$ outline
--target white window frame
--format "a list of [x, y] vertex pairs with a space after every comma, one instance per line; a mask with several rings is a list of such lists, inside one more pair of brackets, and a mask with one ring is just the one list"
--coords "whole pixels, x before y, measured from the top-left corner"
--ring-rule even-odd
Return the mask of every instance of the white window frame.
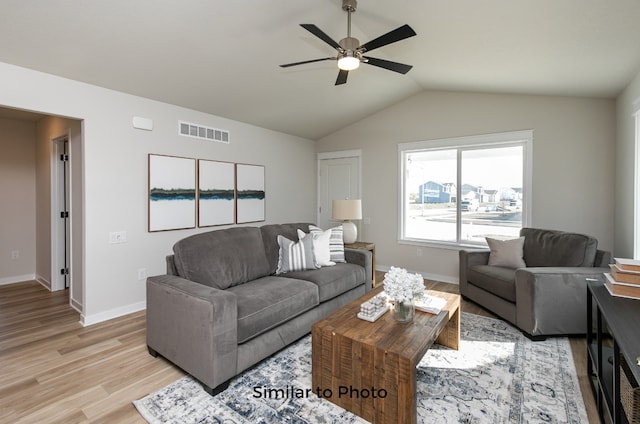
[[460, 240], [462, 221], [460, 207], [457, 208], [456, 231], [456, 242], [451, 242], [404, 237], [405, 215], [405, 202], [406, 194], [405, 179], [406, 171], [405, 166], [407, 154], [419, 151], [460, 149], [457, 155], [457, 202], [460, 202], [461, 178], [461, 152], [465, 150], [517, 146], [523, 146], [523, 185], [522, 226], [527, 227], [531, 225], [532, 219], [532, 166], [533, 130], [522, 130], [489, 134], [458, 137], [423, 141], [402, 143], [398, 144], [398, 168], [399, 172], [398, 179], [399, 183], [398, 212], [398, 243], [403, 244], [440, 247], [456, 249], [460, 247], [478, 247], [478, 244], [473, 244]]

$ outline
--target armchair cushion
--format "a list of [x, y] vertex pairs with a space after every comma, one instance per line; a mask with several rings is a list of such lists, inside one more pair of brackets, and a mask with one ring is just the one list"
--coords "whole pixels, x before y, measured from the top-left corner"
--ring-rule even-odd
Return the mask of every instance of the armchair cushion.
[[511, 302], [516, 302], [515, 280], [516, 270], [508, 268], [486, 265], [475, 265], [467, 269], [467, 277], [469, 281], [473, 281], [473, 284], [490, 293], [491, 293]]
[[524, 259], [528, 267], [593, 267], [595, 261], [597, 249], [597, 239], [586, 235], [553, 230], [549, 230], [528, 228], [522, 228], [520, 234], [525, 237], [524, 246]]
[[505, 240], [499, 240], [486, 237], [487, 243], [491, 251], [489, 258], [488, 265], [503, 267], [514, 269], [526, 267], [526, 264], [523, 258], [523, 249], [525, 238], [521, 237], [515, 239]]

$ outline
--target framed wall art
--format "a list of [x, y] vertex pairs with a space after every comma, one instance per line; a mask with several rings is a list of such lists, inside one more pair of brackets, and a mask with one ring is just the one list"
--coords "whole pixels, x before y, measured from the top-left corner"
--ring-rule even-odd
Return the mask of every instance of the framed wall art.
[[205, 160], [198, 160], [198, 226], [201, 227], [232, 224], [235, 222], [235, 168], [233, 163]]
[[236, 164], [236, 223], [244, 223], [265, 221], [265, 167], [261, 165]]
[[149, 232], [194, 228], [196, 223], [196, 159], [150, 154], [148, 158], [148, 186], [149, 190], [148, 203], [148, 228]]

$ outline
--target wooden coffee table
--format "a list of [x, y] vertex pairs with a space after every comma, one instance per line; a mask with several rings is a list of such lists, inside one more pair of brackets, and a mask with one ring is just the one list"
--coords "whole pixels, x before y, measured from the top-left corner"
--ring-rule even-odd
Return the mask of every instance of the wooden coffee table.
[[373, 323], [357, 318], [361, 303], [382, 291], [380, 286], [313, 325], [312, 330], [312, 391], [317, 394], [373, 423], [417, 423], [416, 384], [416, 366], [434, 342], [458, 350], [460, 336], [460, 295], [435, 291], [426, 291], [431, 295], [447, 299], [447, 304], [438, 315], [416, 311], [414, 319], [411, 323], [405, 324], [395, 322], [390, 311]]

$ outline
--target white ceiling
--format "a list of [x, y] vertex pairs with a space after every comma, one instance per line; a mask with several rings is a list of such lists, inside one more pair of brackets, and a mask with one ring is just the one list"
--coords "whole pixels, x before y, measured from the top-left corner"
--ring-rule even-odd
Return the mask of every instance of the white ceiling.
[[346, 36], [347, 14], [341, 8], [342, 0], [108, 0], [0, 0], [0, 61], [18, 65], [316, 140], [420, 91], [430, 89], [607, 97], [616, 97], [640, 70], [640, 0], [359, 0], [358, 10], [352, 17], [352, 35], [363, 43], [407, 23], [419, 35], [375, 50], [369, 55], [415, 66], [406, 76], [365, 64], [350, 74], [347, 85], [333, 86], [338, 72], [335, 62], [328, 61], [282, 69], [279, 64], [332, 56], [336, 51], [298, 25], [311, 22], [337, 41]]

